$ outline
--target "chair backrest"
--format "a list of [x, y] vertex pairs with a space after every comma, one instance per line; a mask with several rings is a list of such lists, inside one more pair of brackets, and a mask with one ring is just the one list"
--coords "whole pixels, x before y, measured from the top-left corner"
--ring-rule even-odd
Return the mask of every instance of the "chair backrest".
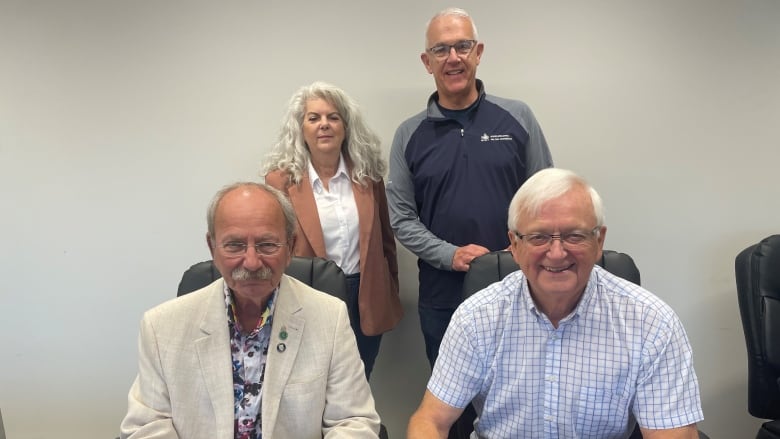
[[735, 271], [738, 300], [747, 347], [748, 361], [748, 412], [757, 418], [780, 420], [780, 235], [772, 235], [740, 252], [735, 260]]
[[[519, 269], [509, 251], [495, 251], [476, 258], [471, 262], [470, 267], [464, 278], [463, 299], [493, 283], [502, 279], [507, 275]], [[620, 277], [640, 285], [640, 273], [632, 258], [627, 254], [609, 250], [603, 250], [602, 258], [596, 263], [608, 271]]]
[[[346, 277], [340, 267], [334, 261], [316, 257], [302, 257], [294, 256], [285, 273], [317, 289], [346, 301]], [[177, 295], [180, 296], [204, 287], [221, 277], [219, 273], [211, 260], [195, 264], [185, 271], [179, 284]]]

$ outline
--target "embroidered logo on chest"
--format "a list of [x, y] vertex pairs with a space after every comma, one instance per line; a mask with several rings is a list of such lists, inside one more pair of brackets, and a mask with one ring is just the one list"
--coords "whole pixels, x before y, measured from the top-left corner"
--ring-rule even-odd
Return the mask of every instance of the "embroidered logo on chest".
[[513, 140], [512, 136], [511, 136], [507, 134], [500, 134], [488, 135], [487, 133], [483, 133], [480, 137], [481, 142], [498, 141], [511, 141]]

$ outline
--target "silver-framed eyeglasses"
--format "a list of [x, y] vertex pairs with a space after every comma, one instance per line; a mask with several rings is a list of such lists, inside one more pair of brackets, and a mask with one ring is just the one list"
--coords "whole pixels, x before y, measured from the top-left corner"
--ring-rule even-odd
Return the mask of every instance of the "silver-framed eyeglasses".
[[455, 49], [456, 53], [461, 56], [464, 56], [469, 54], [477, 44], [477, 40], [461, 40], [451, 44], [438, 44], [427, 49], [434, 57], [441, 59], [448, 57], [452, 49]]
[[[247, 243], [239, 241], [229, 241], [220, 246], [224, 254], [228, 257], [239, 257], [245, 255], [249, 246]], [[281, 243], [267, 241], [265, 242], [256, 242], [253, 246], [256, 254], [268, 256], [276, 254], [285, 244]]]
[[551, 246], [553, 240], [558, 239], [564, 247], [571, 248], [583, 247], [590, 244], [592, 238], [596, 235], [600, 228], [598, 225], [589, 231], [584, 231], [576, 230], [559, 234], [539, 233], [520, 234], [517, 230], [513, 232], [518, 239], [523, 241], [532, 247], [547, 247]]

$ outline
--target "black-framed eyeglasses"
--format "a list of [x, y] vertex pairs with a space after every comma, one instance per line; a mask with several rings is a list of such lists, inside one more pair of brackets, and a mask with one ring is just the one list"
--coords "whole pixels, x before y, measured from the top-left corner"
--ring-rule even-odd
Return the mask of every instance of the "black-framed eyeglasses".
[[600, 229], [598, 225], [589, 231], [581, 231], [577, 230], [558, 234], [540, 233], [521, 234], [517, 231], [513, 231], [517, 239], [521, 240], [533, 247], [539, 247], [550, 246], [553, 240], [558, 239], [562, 245], [572, 248], [577, 247], [581, 247], [587, 245]]
[[[224, 254], [228, 257], [239, 257], [245, 255], [249, 246], [247, 243], [239, 241], [231, 241], [225, 243], [220, 246]], [[258, 242], [253, 245], [255, 252], [260, 255], [270, 256], [275, 254], [286, 244], [268, 241], [266, 242]]]
[[433, 56], [440, 59], [448, 57], [452, 49], [454, 49], [458, 55], [464, 56], [469, 54], [477, 44], [477, 40], [461, 40], [451, 44], [438, 44], [427, 49]]

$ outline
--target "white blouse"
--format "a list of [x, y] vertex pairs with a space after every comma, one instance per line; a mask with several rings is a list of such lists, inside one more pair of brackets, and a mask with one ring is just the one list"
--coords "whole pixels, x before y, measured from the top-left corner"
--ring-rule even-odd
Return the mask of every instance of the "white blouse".
[[359, 224], [357, 208], [352, 188], [352, 182], [349, 176], [342, 156], [340, 156], [338, 168], [335, 175], [329, 180], [329, 189], [325, 189], [313, 165], [309, 161], [309, 178], [312, 188], [322, 229], [327, 258], [333, 260], [347, 275], [359, 272]]

